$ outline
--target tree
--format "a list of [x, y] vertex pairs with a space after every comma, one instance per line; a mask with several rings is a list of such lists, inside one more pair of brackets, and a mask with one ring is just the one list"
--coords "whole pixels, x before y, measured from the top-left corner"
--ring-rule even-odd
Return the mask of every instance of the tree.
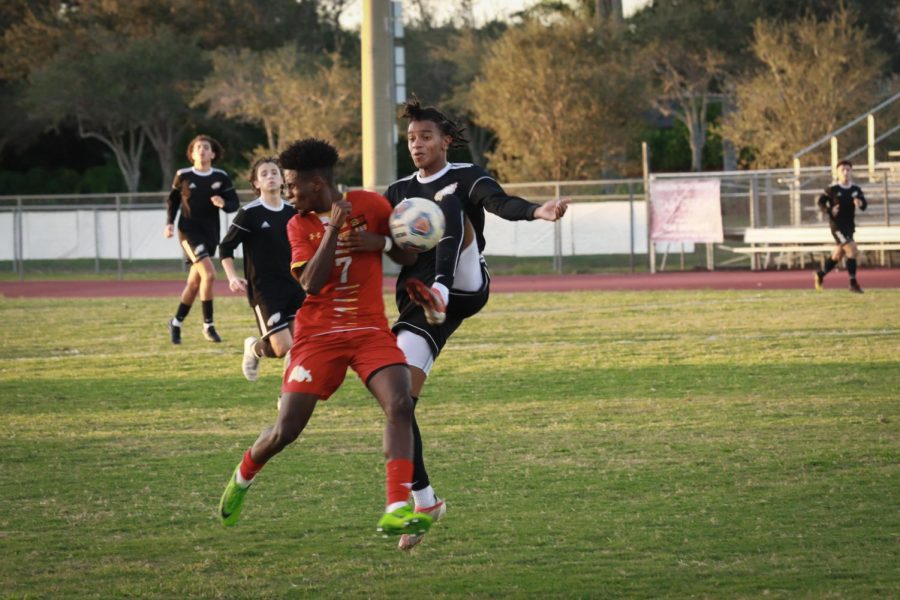
[[181, 155], [180, 138], [189, 123], [191, 114], [189, 103], [198, 86], [196, 74], [207, 70], [209, 63], [191, 39], [178, 36], [167, 28], [161, 28], [150, 37], [134, 39], [127, 42], [118, 54], [118, 60], [131, 67], [128, 71], [128, 78], [135, 87], [128, 98], [133, 108], [139, 112], [142, 129], [156, 153], [161, 172], [161, 189], [168, 189], [173, 179], [176, 166], [176, 158]]
[[818, 22], [812, 15], [795, 22], [785, 23], [758, 21], [754, 24], [753, 53], [762, 66], [753, 74], [734, 83], [736, 110], [727, 116], [722, 127], [723, 134], [752, 152], [752, 164], [761, 167], [781, 167], [790, 165], [791, 155], [836, 128], [850, 117], [862, 112], [873, 103], [877, 82], [885, 61], [864, 28], [856, 25], [852, 12], [844, 8], [827, 20]]
[[162, 173], [162, 190], [170, 184], [173, 177], [177, 143], [188, 119], [189, 109], [187, 105], [196, 72], [206, 70], [206, 64], [198, 48], [188, 40], [183, 40], [165, 28], [146, 38], [122, 38], [106, 30], [96, 30], [90, 35], [95, 44], [89, 49], [65, 47], [43, 67], [32, 72], [24, 100], [30, 114], [55, 126], [69, 120], [75, 121], [80, 136], [99, 140], [112, 151], [129, 191], [137, 191], [145, 142], [149, 141], [156, 152]]
[[359, 139], [361, 134], [359, 85], [360, 74], [358, 69], [345, 65], [337, 55], [310, 55], [300, 53], [292, 44], [275, 50], [260, 52], [245, 50], [224, 52], [214, 57], [212, 70], [193, 100], [195, 105], [207, 104], [209, 113], [260, 125], [265, 132], [266, 147], [254, 153], [277, 153], [296, 138], [312, 136], [329, 139], [342, 154], [345, 170], [357, 170], [361, 153]]
[[645, 51], [657, 80], [659, 92], [655, 102], [656, 108], [665, 116], [673, 115], [687, 127], [689, 145], [691, 150], [691, 171], [701, 171], [703, 150], [706, 144], [708, 123], [707, 117], [711, 100], [716, 97], [717, 86], [724, 73], [724, 56], [715, 50], [690, 48], [678, 41], [671, 40], [652, 43]]
[[122, 173], [129, 192], [137, 192], [140, 178], [140, 164], [146, 138], [142, 122], [144, 117], [132, 102], [133, 91], [139, 83], [130, 78], [132, 65], [121, 60], [118, 44], [109, 37], [98, 31], [98, 43], [103, 49], [95, 54], [74, 56], [61, 53], [42, 68], [32, 73], [30, 83], [24, 97], [30, 113], [53, 124], [58, 124], [70, 118], [75, 121], [80, 137], [97, 139], [111, 150]]
[[572, 18], [562, 17], [549, 24], [530, 19], [521, 26], [509, 29], [491, 49], [480, 76], [473, 85], [471, 98], [477, 121], [495, 132], [499, 141], [491, 155], [492, 167], [506, 180], [566, 180], [600, 176], [619, 169], [624, 165], [644, 104], [643, 81], [632, 67], [632, 58], [614, 30], [595, 31], [585, 23]]

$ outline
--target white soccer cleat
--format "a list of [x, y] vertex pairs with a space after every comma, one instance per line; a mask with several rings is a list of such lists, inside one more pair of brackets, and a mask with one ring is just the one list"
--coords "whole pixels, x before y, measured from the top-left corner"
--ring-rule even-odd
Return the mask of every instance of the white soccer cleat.
[[260, 359], [255, 353], [253, 348], [257, 340], [255, 337], [247, 337], [244, 341], [244, 348], [242, 366], [242, 371], [246, 379], [251, 382], [256, 381], [258, 374], [258, 370]]
[[[415, 507], [413, 512], [427, 515], [431, 517], [432, 523], [436, 523], [446, 514], [447, 508], [445, 502], [439, 498], [435, 497], [436, 503], [430, 507]], [[410, 550], [424, 539], [425, 533], [417, 535], [413, 534], [402, 534], [398, 543], [398, 549], [403, 550]]]

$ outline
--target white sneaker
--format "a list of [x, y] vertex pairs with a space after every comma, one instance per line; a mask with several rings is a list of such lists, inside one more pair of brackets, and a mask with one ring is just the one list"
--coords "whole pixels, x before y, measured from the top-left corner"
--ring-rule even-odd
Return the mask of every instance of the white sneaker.
[[255, 353], [253, 348], [257, 340], [255, 337], [247, 337], [244, 341], [244, 348], [242, 366], [242, 371], [246, 379], [251, 382], [256, 381], [258, 374], [258, 370], [260, 359]]
[[[436, 503], [432, 506], [428, 507], [415, 507], [413, 512], [429, 515], [432, 519], [432, 524], [440, 520], [446, 513], [447, 507], [444, 501], [435, 496]], [[398, 549], [403, 550], [409, 550], [416, 546], [424, 537], [425, 533], [417, 535], [413, 534], [402, 534], [398, 543]]]

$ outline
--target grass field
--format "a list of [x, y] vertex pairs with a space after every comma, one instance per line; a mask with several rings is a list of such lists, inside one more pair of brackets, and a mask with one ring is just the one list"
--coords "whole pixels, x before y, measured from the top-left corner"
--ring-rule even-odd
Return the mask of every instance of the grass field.
[[240, 455], [274, 417], [281, 361], [263, 363], [261, 380], [251, 385], [239, 374], [240, 342], [252, 329], [251, 313], [240, 298], [217, 299], [217, 323], [226, 343], [211, 345], [199, 336], [199, 314], [190, 315], [182, 347], [170, 346], [164, 324], [177, 300], [0, 300], [5, 342], [0, 349], [0, 503], [0, 598], [258, 598], [331, 597], [488, 598], [897, 598], [900, 589], [900, 291], [871, 291], [860, 297], [842, 291], [521, 294], [496, 295], [483, 313], [460, 329], [438, 364], [418, 410], [433, 482], [451, 509], [418, 549], [405, 555], [373, 532], [383, 501], [380, 412], [355, 377], [318, 411], [300, 441], [268, 465], [252, 488], [239, 526], [226, 531], [214, 517], [218, 498]]

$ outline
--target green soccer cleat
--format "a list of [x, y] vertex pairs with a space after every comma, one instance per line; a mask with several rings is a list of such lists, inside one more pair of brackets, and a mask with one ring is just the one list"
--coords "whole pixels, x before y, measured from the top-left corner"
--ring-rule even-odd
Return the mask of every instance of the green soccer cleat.
[[384, 536], [408, 534], [423, 535], [427, 532], [432, 523], [432, 518], [427, 515], [419, 513], [415, 513], [408, 504], [389, 513], [384, 513], [378, 523], [376, 530]]
[[219, 510], [219, 517], [223, 525], [227, 527], [235, 524], [239, 518], [245, 496], [249, 488], [238, 485], [236, 481], [236, 475], [240, 467], [239, 464], [230, 478], [220, 501]]

